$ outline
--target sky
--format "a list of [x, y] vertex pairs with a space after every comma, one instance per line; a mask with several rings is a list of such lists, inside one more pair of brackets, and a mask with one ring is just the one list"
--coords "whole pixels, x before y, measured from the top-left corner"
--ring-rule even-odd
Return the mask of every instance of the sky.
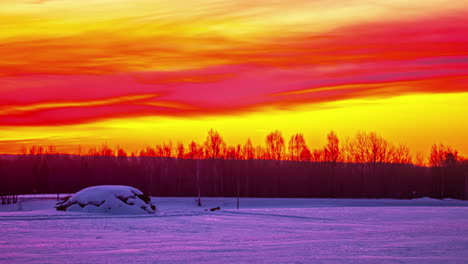
[[468, 1], [347, 0], [343, 1], [269, 0], [205, 1], [179, 0], [1, 0], [0, 8], [0, 153], [18, 153], [22, 146], [54, 144], [60, 152], [73, 152], [79, 146], [119, 145], [132, 152], [145, 146], [169, 141], [178, 142], [203, 141], [210, 128], [217, 129], [229, 144], [242, 144], [250, 137], [254, 144], [263, 144], [266, 134], [278, 128], [286, 138], [297, 132], [302, 132], [311, 148], [321, 147], [325, 142], [327, 133], [333, 129], [342, 140], [360, 131], [374, 131], [391, 141], [408, 145], [414, 153], [428, 153], [432, 144], [441, 143], [453, 146], [463, 154], [468, 154], [468, 119]]

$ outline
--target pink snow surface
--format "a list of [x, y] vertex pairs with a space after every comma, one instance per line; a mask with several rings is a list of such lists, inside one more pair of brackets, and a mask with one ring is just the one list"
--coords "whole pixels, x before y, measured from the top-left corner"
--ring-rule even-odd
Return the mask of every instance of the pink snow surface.
[[[0, 205], [0, 263], [217, 263], [413, 263], [468, 263], [468, 202], [453, 200], [435, 200], [427, 198], [413, 200], [327, 199], [241, 199], [241, 209], [237, 211], [235, 198], [202, 198], [203, 207], [197, 207], [194, 198], [152, 198], [161, 213], [157, 215], [111, 215], [56, 211], [53, 207], [56, 200], [24, 197], [19, 211], [17, 205]], [[218, 206], [222, 209], [212, 212], [204, 210]]]

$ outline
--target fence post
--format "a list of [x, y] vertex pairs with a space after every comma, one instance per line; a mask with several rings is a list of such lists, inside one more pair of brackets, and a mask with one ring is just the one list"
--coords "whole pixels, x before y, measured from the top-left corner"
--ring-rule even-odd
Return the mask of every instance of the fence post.
[[465, 172], [464, 179], [464, 188], [465, 200], [468, 200], [468, 172]]
[[202, 206], [201, 201], [200, 183], [200, 175], [199, 170], [200, 172], [200, 160], [198, 156], [197, 158], [197, 174], [196, 172], [197, 178], [197, 193], [198, 197], [197, 204], [198, 206]]

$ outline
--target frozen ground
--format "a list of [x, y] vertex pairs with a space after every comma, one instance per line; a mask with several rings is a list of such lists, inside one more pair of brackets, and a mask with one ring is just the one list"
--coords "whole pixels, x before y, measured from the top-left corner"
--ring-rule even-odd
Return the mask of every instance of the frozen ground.
[[[153, 198], [161, 215], [122, 216], [54, 211], [55, 200], [27, 197], [22, 204], [22, 210], [18, 212], [18, 205], [0, 205], [0, 263], [217, 263], [419, 263], [468, 263], [468, 202], [452, 200], [434, 200], [426, 198], [413, 200], [289, 199], [241, 199], [241, 210], [235, 209], [235, 198], [204, 198], [202, 208], [197, 207], [193, 198]], [[211, 212], [203, 209], [220, 206], [222, 210]]]

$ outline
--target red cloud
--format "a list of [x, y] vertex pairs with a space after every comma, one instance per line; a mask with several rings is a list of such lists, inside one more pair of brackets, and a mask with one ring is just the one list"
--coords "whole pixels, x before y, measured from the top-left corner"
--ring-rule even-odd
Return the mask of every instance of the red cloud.
[[[222, 54], [209, 49], [188, 52], [157, 44], [156, 40], [147, 39], [137, 43], [118, 38], [108, 43], [102, 39], [85, 43], [84, 36], [39, 41], [13, 41], [0, 46], [0, 57], [5, 58], [0, 65], [0, 125], [46, 125], [80, 123], [107, 118], [148, 115], [185, 116], [197, 115], [230, 114], [255, 110], [265, 106], [288, 107], [303, 103], [314, 103], [373, 96], [393, 96], [411, 93], [468, 92], [468, 18], [460, 16], [452, 16], [413, 21], [365, 24], [336, 30], [319, 37], [311, 35], [297, 35], [286, 38], [272, 39], [269, 44], [233, 45], [223, 42], [226, 47]], [[209, 63], [222, 59], [225, 64], [190, 70], [168, 71], [136, 71], [144, 67], [150, 58], [159, 59], [161, 53], [166, 54], [165, 60], [175, 64], [198, 60]], [[210, 38], [210, 42], [213, 46], [217, 42]]]

